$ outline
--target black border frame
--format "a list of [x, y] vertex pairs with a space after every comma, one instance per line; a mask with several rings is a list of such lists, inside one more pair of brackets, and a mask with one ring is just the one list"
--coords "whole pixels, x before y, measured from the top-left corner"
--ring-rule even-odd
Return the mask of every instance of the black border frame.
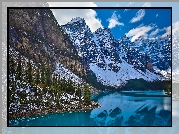
[[[7, 7], [7, 127], [172, 127], [172, 7]], [[167, 9], [171, 10], [171, 41], [171, 98], [171, 126], [9, 126], [9, 94], [8, 96], [9, 90], [8, 91], [9, 81], [9, 50], [9, 9], [140, 9]]]

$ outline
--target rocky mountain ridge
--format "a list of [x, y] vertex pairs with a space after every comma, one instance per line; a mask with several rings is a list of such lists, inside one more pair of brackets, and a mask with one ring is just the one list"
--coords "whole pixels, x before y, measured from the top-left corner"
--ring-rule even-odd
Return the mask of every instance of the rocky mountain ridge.
[[50, 9], [33, 9], [35, 10], [27, 9], [20, 9], [18, 10], [14, 9], [10, 9], [9, 12], [9, 48], [14, 48], [15, 50], [20, 52], [20, 53], [28, 58], [33, 59], [35, 63], [39, 63], [39, 62], [43, 61], [47, 62], [49, 60], [52, 69], [51, 73], [56, 70], [56, 62], [59, 62], [63, 64], [67, 69], [72, 70], [73, 73], [80, 77], [86, 78], [86, 67], [85, 67], [77, 53], [77, 52], [67, 34], [66, 33], [58, 24]]
[[[170, 71], [171, 65], [171, 36], [169, 35], [163, 38], [149, 39], [144, 39], [141, 37], [133, 42], [132, 43], [128, 37], [124, 36], [117, 40], [114, 38], [110, 30], [111, 29], [106, 28], [102, 29], [102, 28], [97, 29], [93, 34], [90, 29], [86, 24], [84, 19], [77, 17], [68, 22], [66, 25], [61, 25], [65, 32], [66, 31], [74, 45], [79, 55], [84, 62], [89, 66], [89, 70], [92, 70], [95, 74], [98, 80], [105, 85], [112, 86], [120, 85], [128, 80], [138, 78], [142, 78], [148, 81], [171, 79], [171, 75]], [[115, 83], [107, 78], [110, 75], [114, 77], [116, 81]], [[104, 77], [105, 74], [109, 75]], [[122, 73], [125, 77], [121, 76]], [[104, 81], [108, 81], [107, 83]]]
[[149, 81], [171, 79], [170, 69], [171, 57], [171, 37], [169, 36], [159, 39], [146, 39], [140, 38], [133, 42], [132, 43], [128, 37], [124, 36], [117, 40], [113, 36], [109, 28], [99, 28], [93, 34], [85, 21], [85, 20], [79, 17], [73, 19], [65, 25], [60, 26], [54, 16], [50, 9], [37, 9], [33, 10], [29, 9], [18, 9], [20, 10], [10, 9], [9, 12], [9, 46], [28, 58], [33, 59], [35, 63], [49, 60], [52, 69], [51, 74], [56, 70], [56, 63], [58, 62], [77, 76], [89, 82], [93, 79], [105, 86], [118, 87], [124, 84], [131, 79], [141, 78]]

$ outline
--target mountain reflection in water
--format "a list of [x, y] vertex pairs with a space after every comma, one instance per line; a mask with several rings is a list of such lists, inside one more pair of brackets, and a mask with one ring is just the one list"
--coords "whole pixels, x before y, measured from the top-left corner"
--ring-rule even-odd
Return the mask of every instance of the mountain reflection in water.
[[164, 94], [164, 92], [154, 91], [127, 91], [123, 92], [104, 92], [91, 98], [95, 101], [98, 101], [101, 105], [101, 107], [91, 110], [87, 111], [75, 112], [70, 112], [50, 114], [45, 115], [41, 116], [35, 116], [27, 118], [24, 118], [16, 120], [10, 120], [9, 123], [10, 126], [171, 126], [171, 97]]

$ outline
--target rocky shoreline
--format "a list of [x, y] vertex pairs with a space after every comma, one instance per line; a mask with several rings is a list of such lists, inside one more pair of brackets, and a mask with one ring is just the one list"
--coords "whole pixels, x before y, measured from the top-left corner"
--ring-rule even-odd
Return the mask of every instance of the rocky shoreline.
[[57, 113], [70, 112], [85, 111], [94, 109], [100, 107], [100, 104], [97, 102], [91, 101], [91, 104], [87, 106], [83, 103], [79, 105], [68, 105], [62, 106], [62, 105], [54, 107], [48, 107], [41, 109], [35, 109], [24, 112], [23, 111], [23, 110], [19, 112], [9, 112], [9, 119], [11, 120], [20, 118], [33, 116], [38, 115], [45, 115], [51, 113]]

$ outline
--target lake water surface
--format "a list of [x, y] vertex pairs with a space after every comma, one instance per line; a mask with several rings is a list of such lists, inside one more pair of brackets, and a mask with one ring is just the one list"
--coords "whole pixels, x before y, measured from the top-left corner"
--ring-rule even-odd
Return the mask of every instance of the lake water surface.
[[165, 92], [155, 91], [126, 91], [122, 92], [104, 92], [96, 96], [92, 96], [92, 100], [100, 102], [101, 107], [91, 110], [87, 111], [75, 112], [70, 112], [50, 114], [45, 115], [41, 116], [32, 116], [27, 118], [23, 118], [15, 120], [10, 120], [9, 123], [10, 126], [171, 126], [171, 98], [163, 93]]

